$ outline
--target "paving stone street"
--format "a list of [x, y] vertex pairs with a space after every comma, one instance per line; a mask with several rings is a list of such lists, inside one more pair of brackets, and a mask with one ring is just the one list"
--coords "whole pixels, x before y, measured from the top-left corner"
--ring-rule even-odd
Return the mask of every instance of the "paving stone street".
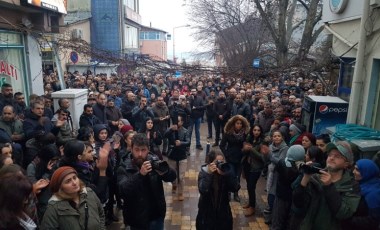
[[[188, 169], [185, 175], [184, 201], [178, 201], [177, 196], [172, 194], [171, 187], [172, 189], [171, 183], [164, 183], [165, 196], [166, 196], [167, 209], [165, 221], [165, 230], [195, 230], [195, 222], [198, 209], [198, 204], [199, 194], [197, 185], [198, 173], [202, 164], [204, 164], [207, 140], [207, 124], [202, 122], [201, 129], [201, 142], [204, 150], [196, 150], [194, 145], [191, 146], [191, 154], [188, 158]], [[242, 187], [239, 193], [241, 200], [241, 204], [232, 200], [230, 203], [234, 220], [234, 229], [245, 230], [251, 229], [254, 230], [265, 230], [270, 228], [264, 223], [264, 219], [262, 212], [266, 205], [265, 180], [262, 176], [258, 182], [256, 193], [257, 193], [257, 199], [256, 214], [246, 218], [243, 213], [243, 209], [241, 205], [247, 201], [248, 197], [245, 180], [241, 178], [241, 185]], [[120, 221], [109, 226], [107, 228], [111, 230], [121, 229], [125, 229], [122, 219], [122, 211], [117, 210]], [[195, 136], [194, 134], [192, 143], [195, 143]], [[211, 146], [214, 140], [210, 140]]]

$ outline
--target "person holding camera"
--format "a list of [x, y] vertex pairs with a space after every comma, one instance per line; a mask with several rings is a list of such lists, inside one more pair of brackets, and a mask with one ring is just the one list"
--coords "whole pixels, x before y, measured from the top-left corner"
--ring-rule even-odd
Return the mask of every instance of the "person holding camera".
[[297, 165], [304, 163], [305, 155], [305, 148], [301, 145], [292, 145], [287, 151], [285, 159], [280, 159], [276, 165], [275, 170], [278, 174], [277, 184], [275, 194], [274, 209], [273, 209], [271, 230], [276, 230], [287, 229], [289, 217], [289, 214], [292, 202], [292, 189], [291, 184], [296, 180], [299, 175], [299, 171]]
[[227, 163], [225, 163], [225, 158], [223, 154], [220, 150], [211, 150], [208, 155], [206, 161], [207, 164], [202, 166], [198, 178], [198, 186], [200, 194], [198, 205], [198, 213], [196, 219], [196, 229], [201, 230], [229, 230], [233, 229], [233, 221], [231, 209], [229, 202], [229, 193], [236, 193], [240, 189], [240, 185], [235, 175], [232, 170], [232, 167]]
[[183, 127], [184, 120], [182, 116], [178, 116], [177, 123], [173, 125], [165, 132], [164, 137], [168, 138], [169, 146], [169, 150], [167, 155], [169, 164], [172, 168], [176, 169], [177, 175], [177, 180], [172, 181], [172, 193], [175, 194], [178, 186], [178, 201], [184, 201], [183, 193], [184, 183], [184, 179], [185, 173], [187, 169], [187, 149], [190, 145], [190, 138], [188, 132], [188, 130]]
[[[304, 170], [304, 174], [300, 183], [293, 191], [293, 204], [294, 208], [301, 210], [304, 215], [300, 224], [296, 225], [301, 229], [330, 229], [328, 230], [341, 229], [341, 221], [349, 218], [356, 212], [360, 199], [359, 190], [355, 183], [349, 170], [353, 163], [353, 154], [349, 143], [345, 141], [340, 141], [335, 144], [330, 142], [326, 147], [328, 155], [326, 163], [326, 168], [322, 170]], [[311, 162], [307, 162], [306, 165], [311, 165]], [[312, 166], [306, 168], [313, 168]]]
[[175, 171], [169, 167], [165, 161], [160, 161], [157, 156], [149, 152], [149, 141], [145, 134], [140, 133], [133, 136], [132, 143], [132, 151], [121, 164], [117, 171], [118, 185], [121, 196], [124, 200], [123, 212], [124, 224], [131, 226], [131, 230], [152, 229], [164, 229], [164, 220], [166, 212], [166, 205], [162, 181], [169, 182], [174, 181], [176, 177]]
[[145, 122], [148, 117], [152, 118], [153, 119], [154, 118], [154, 114], [148, 106], [147, 103], [147, 98], [143, 96], [141, 96], [140, 103], [137, 107], [136, 105], [132, 111], [132, 119], [134, 122], [134, 127], [136, 131], [140, 131], [144, 126], [145, 128]]

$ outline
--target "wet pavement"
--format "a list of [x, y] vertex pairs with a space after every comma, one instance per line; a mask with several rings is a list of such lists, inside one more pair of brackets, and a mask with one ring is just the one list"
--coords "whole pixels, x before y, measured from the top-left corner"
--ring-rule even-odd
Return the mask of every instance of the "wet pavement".
[[[204, 150], [196, 150], [193, 144], [190, 149], [191, 154], [188, 158], [188, 168], [185, 175], [184, 201], [178, 201], [177, 196], [172, 194], [172, 188], [171, 183], [164, 183], [164, 187], [167, 206], [167, 209], [165, 221], [165, 230], [195, 230], [195, 222], [198, 209], [198, 204], [199, 194], [197, 184], [198, 173], [202, 164], [204, 164], [207, 140], [207, 124], [202, 122], [201, 129], [201, 142]], [[241, 179], [241, 189], [239, 193], [241, 199], [240, 203], [233, 201], [230, 202], [231, 207], [234, 220], [234, 229], [245, 230], [251, 229], [264, 230], [270, 228], [264, 223], [264, 219], [262, 212], [266, 206], [265, 180], [262, 176], [258, 182], [256, 192], [257, 196], [256, 213], [252, 216], [248, 217], [244, 217], [242, 205], [246, 203], [248, 199], [248, 194], [246, 188], [246, 183], [244, 179]], [[109, 226], [106, 228], [112, 230], [121, 229], [125, 229], [122, 219], [122, 211], [116, 209], [117, 213], [120, 218], [120, 221]], [[193, 139], [192, 143], [195, 143], [195, 136], [193, 133]], [[213, 142], [214, 141], [210, 140], [212, 146]]]

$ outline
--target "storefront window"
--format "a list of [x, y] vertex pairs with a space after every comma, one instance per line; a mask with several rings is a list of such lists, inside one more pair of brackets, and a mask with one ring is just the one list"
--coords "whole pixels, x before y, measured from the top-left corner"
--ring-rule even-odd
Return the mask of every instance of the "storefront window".
[[0, 86], [7, 83], [11, 84], [13, 88], [13, 92], [26, 92], [25, 87], [26, 86], [25, 81], [24, 54], [24, 48], [22, 42], [22, 34], [2, 32], [0, 30]]

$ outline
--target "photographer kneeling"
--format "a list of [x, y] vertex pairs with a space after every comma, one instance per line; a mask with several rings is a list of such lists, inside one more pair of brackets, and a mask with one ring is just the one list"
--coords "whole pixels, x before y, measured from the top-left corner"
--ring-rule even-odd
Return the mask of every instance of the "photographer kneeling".
[[335, 144], [330, 142], [326, 147], [328, 155], [326, 162], [326, 168], [321, 170], [307, 162], [310, 167], [303, 166], [304, 172], [300, 185], [293, 191], [293, 204], [296, 209], [303, 211], [304, 215], [298, 229], [326, 229], [330, 230], [341, 229], [341, 221], [350, 218], [355, 212], [358, 206], [360, 200], [360, 196], [354, 182], [349, 170], [353, 163], [353, 155], [349, 142], [342, 141]]
[[196, 219], [196, 229], [201, 230], [203, 229], [208, 230], [229, 230], [233, 229], [233, 221], [232, 214], [229, 202], [229, 198], [228, 194], [231, 192], [238, 192], [240, 185], [232, 170], [231, 166], [227, 163], [225, 163], [225, 159], [223, 153], [219, 150], [211, 150], [206, 158], [207, 165], [202, 166], [198, 178], [198, 185], [200, 196], [198, 206], [198, 213]]
[[169, 182], [175, 180], [176, 176], [175, 171], [169, 167], [165, 161], [160, 161], [157, 156], [149, 152], [149, 141], [145, 134], [135, 134], [132, 140], [132, 148], [131, 152], [121, 164], [118, 170], [118, 184], [121, 196], [124, 200], [123, 215], [125, 225], [131, 226], [131, 230], [136, 229], [164, 229], [164, 220], [166, 212], [166, 203], [162, 181]]

